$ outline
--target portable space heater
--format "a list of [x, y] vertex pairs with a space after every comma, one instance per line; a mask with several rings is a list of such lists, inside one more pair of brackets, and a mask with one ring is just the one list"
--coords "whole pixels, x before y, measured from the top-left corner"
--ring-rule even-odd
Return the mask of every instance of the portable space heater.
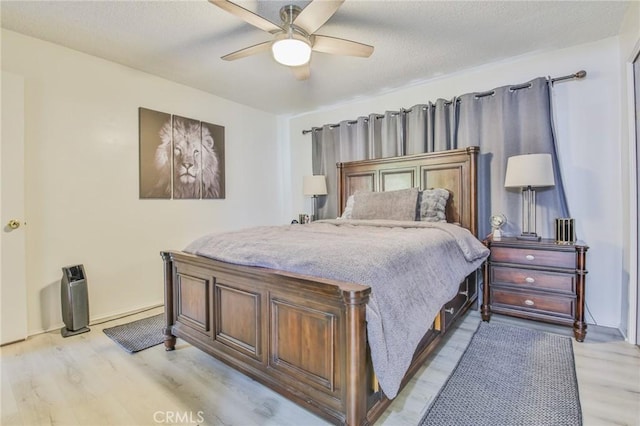
[[88, 290], [86, 277], [83, 265], [76, 265], [62, 268], [63, 275], [61, 282], [61, 295], [62, 315], [65, 326], [61, 330], [62, 337], [66, 337], [90, 331], [88, 326], [89, 322]]

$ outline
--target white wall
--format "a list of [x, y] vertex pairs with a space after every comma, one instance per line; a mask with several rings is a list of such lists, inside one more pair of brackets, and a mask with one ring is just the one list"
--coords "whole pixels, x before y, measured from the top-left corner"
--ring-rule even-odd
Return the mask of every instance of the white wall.
[[311, 172], [311, 135], [302, 135], [302, 130], [372, 113], [399, 109], [442, 97], [449, 99], [456, 95], [487, 90], [504, 85], [521, 83], [540, 76], [563, 76], [584, 69], [589, 73], [585, 80], [562, 83], [555, 86], [553, 98], [562, 171], [569, 204], [579, 235], [590, 247], [587, 259], [588, 270], [587, 289], [588, 322], [609, 326], [620, 327], [622, 290], [621, 275], [623, 244], [623, 216], [619, 207], [626, 196], [621, 190], [620, 81], [620, 56], [617, 37], [566, 49], [528, 55], [431, 80], [405, 89], [356, 102], [299, 115], [290, 119], [292, 203], [292, 212], [304, 203], [300, 190], [301, 176]]
[[[163, 300], [162, 264], [159, 251], [169, 249], [182, 249], [189, 241], [206, 232], [260, 224], [283, 223], [289, 213], [283, 214], [284, 184], [290, 177], [282, 173], [288, 166], [281, 159], [276, 116], [104, 60], [2, 29], [2, 69], [23, 76], [25, 81], [26, 211], [27, 252], [28, 324], [30, 334], [61, 326], [59, 286], [62, 266], [81, 263], [85, 266], [89, 286], [91, 318], [95, 320], [159, 303]], [[139, 200], [138, 195], [138, 110], [140, 106], [225, 126], [226, 146], [226, 200]]]

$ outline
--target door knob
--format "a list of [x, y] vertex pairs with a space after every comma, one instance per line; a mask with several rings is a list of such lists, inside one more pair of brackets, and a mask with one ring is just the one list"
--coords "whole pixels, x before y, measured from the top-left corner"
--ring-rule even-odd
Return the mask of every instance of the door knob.
[[21, 223], [17, 220], [13, 219], [8, 222], [8, 227], [12, 229], [16, 229], [20, 227]]

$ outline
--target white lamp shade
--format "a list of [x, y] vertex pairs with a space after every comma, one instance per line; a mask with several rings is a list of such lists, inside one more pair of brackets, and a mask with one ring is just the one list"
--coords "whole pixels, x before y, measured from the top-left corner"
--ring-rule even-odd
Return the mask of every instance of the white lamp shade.
[[275, 60], [280, 63], [287, 66], [300, 66], [309, 62], [311, 53], [311, 47], [308, 41], [303, 37], [296, 33], [291, 33], [289, 34], [283, 34], [274, 41], [272, 45], [272, 53]]
[[508, 158], [505, 182], [505, 187], [509, 188], [524, 187], [547, 187], [555, 185], [552, 159], [550, 154], [527, 154], [523, 155], [513, 156]]
[[324, 175], [315, 175], [311, 176], [303, 176], [303, 192], [305, 196], [323, 195], [327, 195], [326, 179]]

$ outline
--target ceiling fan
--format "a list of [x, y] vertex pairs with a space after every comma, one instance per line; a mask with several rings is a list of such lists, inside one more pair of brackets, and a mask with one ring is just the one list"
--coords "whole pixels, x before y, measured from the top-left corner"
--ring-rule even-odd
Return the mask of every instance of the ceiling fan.
[[368, 57], [373, 53], [374, 47], [366, 44], [344, 39], [315, 34], [315, 32], [331, 18], [345, 0], [313, 0], [303, 9], [295, 5], [287, 5], [280, 9], [281, 24], [277, 25], [266, 19], [228, 0], [209, 0], [209, 2], [238, 17], [250, 24], [273, 35], [272, 40], [261, 43], [233, 52], [222, 57], [223, 60], [230, 61], [271, 50], [276, 61], [291, 68], [295, 77], [300, 80], [304, 80], [310, 77], [310, 68], [309, 64], [311, 51], [333, 54], [362, 57]]

